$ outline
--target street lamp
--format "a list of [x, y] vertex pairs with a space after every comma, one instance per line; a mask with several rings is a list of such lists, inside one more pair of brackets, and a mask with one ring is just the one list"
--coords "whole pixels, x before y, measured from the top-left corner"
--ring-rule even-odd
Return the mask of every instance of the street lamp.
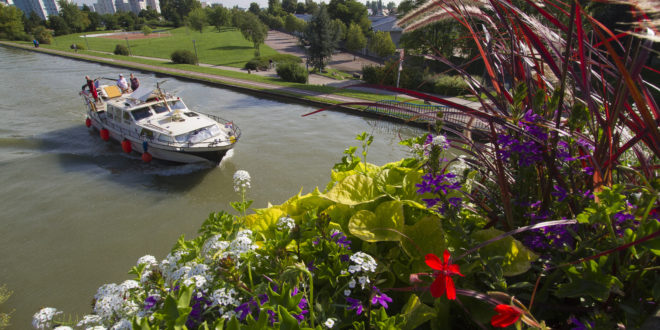
[[306, 61], [307, 78], [307, 82], [305, 83], [309, 84], [309, 48], [312, 46], [308, 44], [303, 47], [307, 50], [305, 51], [306, 55]]

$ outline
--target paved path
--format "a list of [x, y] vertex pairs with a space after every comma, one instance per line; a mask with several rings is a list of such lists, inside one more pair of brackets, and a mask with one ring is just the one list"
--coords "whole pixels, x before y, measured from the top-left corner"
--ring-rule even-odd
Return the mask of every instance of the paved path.
[[[3, 45], [67, 57], [96, 62], [100, 62], [118, 66], [141, 69], [169, 74], [177, 76], [185, 76], [205, 81], [211, 81], [220, 85], [274, 95], [299, 99], [303, 97], [315, 97], [314, 103], [321, 105], [332, 105], [336, 103], [344, 103], [365, 102], [365, 100], [351, 97], [296, 88], [238, 78], [233, 78], [215, 74], [202, 73], [185, 70], [107, 58], [87, 54], [43, 48], [35, 48], [30, 45], [26, 45], [9, 42], [0, 41]], [[346, 80], [340, 81], [317, 75], [311, 75], [316, 77], [310, 77], [310, 84], [329, 85], [336, 87], [343, 87], [363, 83], [359, 80]], [[291, 41], [293, 37], [280, 32], [269, 33], [271, 41], [279, 39], [280, 48], [289, 51], [293, 51]], [[389, 100], [395, 94], [384, 90], [359, 87], [354, 89], [361, 89], [374, 94], [388, 95]], [[454, 102], [478, 108], [480, 104], [453, 97], [448, 99]], [[216, 66], [208, 64], [199, 64], [203, 66], [246, 73], [245, 70], [233, 67], [221, 66]], [[254, 72], [254, 74], [266, 76], [276, 76], [274, 70]], [[162, 61], [162, 58], [153, 58], [138, 56], [133, 57]], [[410, 98], [405, 95], [397, 95], [397, 98]], [[356, 68], [358, 64], [353, 62], [351, 65]], [[301, 52], [297, 52], [301, 56], [305, 55]], [[287, 42], [283, 41], [286, 36]]]

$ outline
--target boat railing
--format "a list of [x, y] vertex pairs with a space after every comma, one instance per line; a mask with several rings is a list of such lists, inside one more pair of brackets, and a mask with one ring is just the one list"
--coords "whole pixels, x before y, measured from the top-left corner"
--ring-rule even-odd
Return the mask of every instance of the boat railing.
[[181, 143], [182, 142], [175, 142], [159, 140], [152, 135], [142, 132], [133, 131], [111, 120], [109, 120], [105, 117], [99, 119], [105, 124], [104, 125], [118, 132], [122, 137], [131, 137], [140, 140], [146, 140], [160, 144], [175, 147], [189, 147], [193, 146], [202, 147], [213, 147], [224, 144], [233, 144], [238, 141], [241, 135], [241, 129], [231, 122], [217, 116], [206, 114], [204, 115], [232, 130], [233, 135], [226, 139], [221, 140], [217, 139], [210, 142], [199, 143], [201, 142], [194, 143], [189, 141]]

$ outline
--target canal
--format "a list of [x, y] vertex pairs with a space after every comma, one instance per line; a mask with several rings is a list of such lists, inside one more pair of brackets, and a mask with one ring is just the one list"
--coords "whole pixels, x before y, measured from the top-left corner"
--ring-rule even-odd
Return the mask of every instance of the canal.
[[229, 202], [239, 199], [232, 187], [232, 176], [237, 169], [247, 170], [252, 175], [252, 188], [247, 192], [257, 208], [281, 203], [302, 189], [306, 194], [318, 186], [322, 190], [329, 180], [331, 166], [340, 160], [344, 149], [359, 143], [354, 140], [356, 134], [365, 131], [376, 136], [368, 157], [370, 162], [380, 165], [407, 156], [406, 148], [398, 145], [399, 138], [408, 138], [421, 133], [420, 129], [337, 112], [326, 111], [309, 117], [300, 117], [316, 108], [265, 99], [210, 86], [142, 72], [136, 72], [143, 86], [155, 86], [156, 82], [165, 80], [164, 88], [181, 96], [190, 108], [232, 120], [242, 129], [243, 135], [233, 152], [219, 166], [144, 164], [136, 154], [125, 155], [118, 144], [104, 142], [84, 125], [84, 106], [78, 94], [86, 76], [116, 78], [118, 73], [129, 74], [128, 70], [8, 48], [0, 47], [0, 163], [0, 282], [13, 291], [12, 297], [0, 307], [0, 312], [12, 311], [12, 329], [29, 329], [32, 315], [42, 307], [55, 307], [75, 317], [89, 313], [91, 300], [98, 287], [105, 283], [118, 283], [130, 278], [127, 272], [142, 255], [151, 254], [162, 260], [179, 236], [194, 237], [198, 228], [210, 213], [230, 209]]

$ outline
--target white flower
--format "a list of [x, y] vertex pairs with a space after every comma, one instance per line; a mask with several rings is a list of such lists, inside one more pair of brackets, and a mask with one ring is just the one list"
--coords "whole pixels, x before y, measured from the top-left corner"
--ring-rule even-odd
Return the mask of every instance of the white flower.
[[376, 261], [369, 255], [363, 252], [357, 252], [350, 257], [350, 260], [356, 265], [349, 266], [349, 273], [355, 273], [361, 270], [367, 272], [375, 272], [377, 265]]
[[111, 327], [111, 330], [130, 330], [132, 329], [132, 325], [131, 321], [128, 320], [124, 318], [120, 320]]
[[350, 278], [352, 279], [348, 282], [348, 287], [352, 289], [355, 288], [356, 282], [354, 278]]
[[144, 255], [137, 260], [137, 265], [138, 267], [143, 264], [146, 264], [148, 268], [149, 267], [152, 265], [158, 265], [158, 263], [155, 257], [150, 255]]
[[222, 235], [219, 234], [212, 237], [207, 240], [204, 244], [202, 248], [202, 254], [207, 262], [210, 262], [218, 251], [224, 251], [229, 245], [229, 241], [222, 241]]
[[126, 291], [140, 287], [138, 282], [134, 280], [127, 280], [120, 284], [120, 289], [124, 291]]
[[56, 330], [72, 330], [74, 329], [69, 326], [59, 326], [53, 329]]
[[243, 191], [249, 188], [250, 188], [250, 180], [251, 180], [250, 176], [248, 172], [244, 170], [237, 170], [233, 176], [234, 191], [238, 192]]
[[239, 301], [233, 297], [238, 293], [233, 289], [226, 290], [226, 288], [222, 288], [214, 291], [211, 295], [212, 302], [212, 306], [217, 306], [215, 305], [222, 306], [237, 306], [239, 303]]
[[228, 320], [230, 319], [237, 314], [236, 313], [234, 310], [230, 310], [226, 312], [220, 317]]
[[436, 135], [438, 136], [433, 137], [431, 144], [439, 147], [445, 150], [449, 149], [450, 146], [448, 141], [445, 136], [441, 135]]
[[76, 326], [79, 327], [87, 327], [93, 325], [97, 325], [101, 323], [102, 321], [101, 317], [97, 315], [85, 315], [82, 320], [78, 322]]
[[86, 330], [107, 330], [107, 328], [103, 326], [92, 326], [94, 327], [88, 327], [84, 329]]
[[358, 276], [358, 281], [360, 284], [362, 289], [364, 289], [366, 285], [367, 284], [371, 282], [367, 276], [360, 276], [359, 278]]
[[41, 310], [33, 315], [33, 319], [32, 324], [34, 328], [38, 329], [42, 329], [51, 328], [51, 322], [54, 316], [63, 313], [55, 308], [50, 307], [46, 307], [41, 309]]
[[324, 323], [324, 325], [328, 328], [332, 328], [334, 326], [335, 322], [335, 320], [331, 318], [328, 318]]
[[200, 275], [195, 275], [193, 276], [188, 278], [183, 281], [183, 284], [187, 286], [194, 284], [197, 289], [201, 289], [202, 288], [206, 285], [207, 281], [205, 277]]
[[277, 226], [278, 230], [282, 231], [286, 229], [287, 230], [289, 231], [295, 228], [295, 220], [289, 217], [280, 217], [277, 222]]
[[351, 290], [347, 289], [345, 291], [344, 289], [344, 294], [345, 296], [349, 296], [351, 294]]

